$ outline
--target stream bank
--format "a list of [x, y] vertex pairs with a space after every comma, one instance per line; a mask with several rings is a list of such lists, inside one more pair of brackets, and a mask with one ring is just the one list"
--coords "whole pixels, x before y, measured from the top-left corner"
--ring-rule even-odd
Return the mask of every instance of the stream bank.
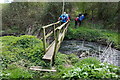
[[70, 26], [68, 27], [68, 31], [66, 35], [64, 40], [81, 40], [91, 42], [96, 42], [104, 45], [108, 45], [108, 43], [112, 42], [112, 47], [118, 50], [120, 50], [120, 44], [119, 37], [120, 35], [117, 31], [109, 30], [102, 28], [101, 29], [102, 23], [101, 25], [95, 24], [94, 25], [91, 23], [86, 21], [86, 23], [84, 20], [84, 24], [81, 25], [76, 28], [74, 26], [74, 22], [71, 22]]
[[113, 64], [117, 66], [120, 66], [119, 62], [120, 60], [120, 51], [110, 47], [109, 45], [109, 47], [104, 45], [102, 45], [98, 43], [94, 42], [90, 42], [77, 40], [64, 40], [62, 43], [59, 51], [64, 54], [69, 54], [73, 53], [77, 55], [78, 57], [82, 59], [88, 57], [96, 57], [102, 62], [107, 62], [111, 64]]

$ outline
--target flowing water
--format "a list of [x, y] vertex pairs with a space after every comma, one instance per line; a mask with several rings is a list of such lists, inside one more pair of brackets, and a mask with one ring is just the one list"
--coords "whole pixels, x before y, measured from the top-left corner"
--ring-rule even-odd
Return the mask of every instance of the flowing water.
[[113, 48], [112, 49], [110, 45], [112, 44], [109, 44], [109, 46], [105, 46], [94, 42], [81, 41], [75, 40], [64, 40], [61, 45], [61, 48], [60, 46], [59, 52], [66, 54], [70, 54], [72, 53], [76, 54], [79, 58], [94, 57], [97, 57], [101, 62], [105, 62], [116, 65], [116, 66], [120, 66], [120, 51], [117, 50]]

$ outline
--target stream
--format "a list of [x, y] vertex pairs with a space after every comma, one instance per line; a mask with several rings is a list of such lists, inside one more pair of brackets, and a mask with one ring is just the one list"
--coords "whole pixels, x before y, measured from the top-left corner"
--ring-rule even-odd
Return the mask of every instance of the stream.
[[102, 45], [95, 42], [80, 41], [76, 40], [64, 40], [61, 44], [61, 46], [59, 50], [59, 52], [63, 53], [64, 54], [71, 54], [71, 53], [75, 54], [81, 59], [88, 57], [97, 57], [101, 62], [105, 62], [116, 65], [116, 66], [120, 66], [120, 51], [113, 48], [112, 49], [110, 45], [108, 46]]

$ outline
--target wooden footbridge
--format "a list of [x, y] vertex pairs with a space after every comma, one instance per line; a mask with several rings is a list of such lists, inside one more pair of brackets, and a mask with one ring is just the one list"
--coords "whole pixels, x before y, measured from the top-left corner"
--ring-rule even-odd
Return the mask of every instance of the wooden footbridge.
[[[44, 54], [43, 59], [50, 62], [50, 64], [51, 66], [54, 59], [55, 55], [57, 52], [60, 46], [60, 44], [63, 40], [66, 32], [67, 30], [67, 28], [69, 24], [68, 20], [66, 23], [65, 23], [59, 26], [56, 25], [60, 24], [60, 21], [59, 21], [55, 23], [52, 23], [52, 24], [42, 27], [43, 31], [43, 40], [44, 50], [45, 56]], [[51, 44], [47, 45], [46, 39], [51, 35], [53, 35], [53, 42], [52, 40]], [[51, 32], [47, 33], [46, 32], [46, 28], [50, 28], [48, 27], [53, 27], [53, 30]]]
[[[44, 55], [42, 59], [46, 61], [46, 62], [50, 64], [50, 66], [51, 68], [54, 62], [55, 56], [58, 51], [60, 47], [60, 45], [64, 38], [66, 31], [67, 33], [68, 24], [69, 26], [69, 21], [66, 22], [62, 24], [61, 23], [59, 20], [58, 22], [47, 25], [42, 27], [43, 35], [42, 37], [44, 49]], [[37, 70], [44, 71], [50, 71], [52, 70], [48, 70], [44, 69], [46, 70], [40, 69]], [[30, 68], [33, 69], [35, 68]], [[48, 38], [48, 42], [47, 40]], [[50, 39], [51, 38], [53, 39]], [[51, 40], [53, 41], [50, 41]]]

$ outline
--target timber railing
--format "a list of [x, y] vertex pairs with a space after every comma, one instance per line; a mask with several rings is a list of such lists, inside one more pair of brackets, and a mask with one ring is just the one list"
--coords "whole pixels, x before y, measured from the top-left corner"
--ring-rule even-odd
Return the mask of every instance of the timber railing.
[[[47, 50], [48, 52], [49, 47], [50, 49], [51, 44], [47, 47], [46, 48], [47, 44], [46, 39], [53, 34], [54, 34], [54, 40], [55, 38], [55, 31], [57, 30], [56, 25], [57, 24], [61, 23], [60, 22], [59, 20], [58, 22], [47, 25], [42, 27], [43, 35], [43, 39], [42, 37], [43, 41], [44, 51], [45, 54]], [[46, 34], [46, 28], [48, 28], [52, 26], [53, 28], [54, 29], [50, 32]]]
[[[60, 44], [63, 40], [66, 32], [67, 30], [68, 24], [69, 26], [69, 21], [66, 21], [68, 22], [61, 24], [63, 25], [58, 26], [57, 24], [60, 24], [60, 21], [58, 21], [58, 22], [47, 25], [42, 27], [43, 35], [43, 40], [42, 38], [43, 42], [44, 50], [45, 56], [44, 54], [43, 59], [49, 61], [51, 66], [52, 64], [52, 63], [55, 57], [55, 55], [58, 51], [60, 46]], [[53, 35], [51, 36], [53, 36], [53, 41], [49, 44], [47, 44], [47, 41], [46, 41], [49, 36]], [[52, 31], [51, 31], [47, 33], [46, 30], [46, 29], [50, 27], [53, 27]]]

